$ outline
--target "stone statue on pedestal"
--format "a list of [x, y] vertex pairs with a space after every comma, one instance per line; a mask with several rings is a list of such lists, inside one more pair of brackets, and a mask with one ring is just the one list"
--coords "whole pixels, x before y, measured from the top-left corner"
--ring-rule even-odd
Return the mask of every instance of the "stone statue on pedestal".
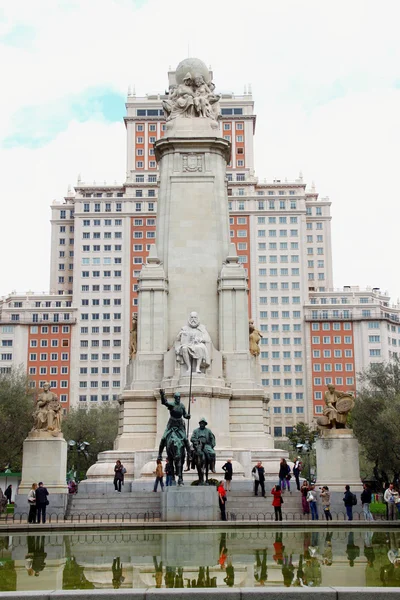
[[33, 431], [45, 431], [50, 432], [54, 435], [60, 433], [61, 429], [61, 405], [56, 394], [50, 391], [50, 384], [45, 382], [42, 389], [43, 390], [39, 395], [37, 399], [34, 414], [34, 420]]
[[136, 355], [137, 351], [137, 322], [138, 316], [136, 312], [132, 317], [132, 325], [130, 333], [130, 346], [129, 357], [131, 361]]
[[162, 460], [162, 452], [166, 447], [169, 464], [173, 466], [174, 472], [172, 477], [175, 482], [175, 475], [178, 475], [178, 485], [182, 484], [183, 480], [182, 473], [183, 467], [185, 460], [185, 449], [190, 454], [190, 446], [187, 437], [183, 418], [190, 419], [190, 415], [188, 415], [184, 406], [181, 402], [179, 393], [175, 393], [173, 402], [169, 402], [166, 398], [164, 390], [160, 390], [161, 401], [162, 405], [166, 406], [171, 414], [163, 436], [160, 442], [158, 458]]
[[328, 384], [324, 397], [325, 401], [325, 406], [323, 410], [323, 416], [317, 418], [317, 425], [323, 429], [342, 429], [347, 428], [347, 421], [348, 415], [354, 406], [354, 396], [349, 392], [338, 392], [332, 384]]
[[210, 429], [206, 428], [207, 422], [205, 418], [202, 418], [199, 422], [200, 427], [194, 430], [191, 439], [193, 446], [193, 460], [198, 472], [200, 484], [208, 483], [208, 475], [209, 469], [215, 474], [215, 464], [216, 454], [214, 448], [216, 444], [215, 437]]
[[201, 367], [205, 369], [210, 366], [210, 354], [209, 349], [211, 345], [211, 339], [204, 325], [201, 325], [198, 316], [196, 312], [191, 312], [188, 321], [188, 325], [183, 326], [176, 339], [175, 346], [175, 351], [178, 363], [186, 366], [185, 375], [190, 375], [192, 360], [192, 371], [198, 374], [202, 372]]
[[259, 343], [262, 338], [263, 337], [259, 331], [255, 328], [253, 320], [249, 320], [249, 347], [250, 353], [254, 356], [258, 356], [260, 353]]

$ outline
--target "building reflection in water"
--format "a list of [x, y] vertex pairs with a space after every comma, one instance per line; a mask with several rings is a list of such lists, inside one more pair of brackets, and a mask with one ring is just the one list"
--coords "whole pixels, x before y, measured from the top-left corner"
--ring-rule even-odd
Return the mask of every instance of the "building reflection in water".
[[0, 591], [18, 591], [64, 589], [86, 589], [207, 588], [283, 586], [288, 587], [310, 587], [344, 585], [352, 587], [373, 586], [400, 587], [400, 532], [373, 530], [295, 531], [282, 528], [278, 530], [246, 529], [182, 531], [173, 532], [93, 533], [65, 535], [50, 534], [46, 535], [10, 536], [0, 538]]

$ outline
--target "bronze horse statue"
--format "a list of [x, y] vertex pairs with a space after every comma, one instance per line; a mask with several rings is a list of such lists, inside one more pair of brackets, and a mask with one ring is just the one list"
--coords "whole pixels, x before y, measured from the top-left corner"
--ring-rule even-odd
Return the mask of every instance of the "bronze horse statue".
[[168, 460], [169, 464], [173, 466], [173, 472], [172, 479], [173, 485], [176, 484], [175, 476], [178, 476], [178, 485], [183, 485], [183, 478], [182, 474], [183, 468], [185, 461], [185, 449], [184, 444], [181, 438], [173, 428], [169, 433], [167, 439], [166, 444], [166, 448]]

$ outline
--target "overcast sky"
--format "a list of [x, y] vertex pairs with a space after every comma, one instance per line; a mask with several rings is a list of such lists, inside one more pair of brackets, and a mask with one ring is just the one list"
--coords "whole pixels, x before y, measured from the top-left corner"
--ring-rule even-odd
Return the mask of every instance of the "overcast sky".
[[333, 264], [335, 286], [354, 285], [379, 287], [389, 291], [395, 303], [400, 295], [400, 282], [398, 274], [399, 199], [398, 176], [400, 153], [400, 44], [399, 40], [400, 2], [396, 0], [245, 0], [58, 0], [12, 0], [0, 4], [0, 59], [3, 87], [0, 96], [1, 250], [0, 293], [49, 290], [50, 205], [54, 199], [61, 200], [80, 172], [84, 181], [125, 181], [125, 148], [124, 105], [128, 84], [135, 84], [137, 95], [165, 90], [169, 65], [174, 68], [189, 53], [212, 65], [217, 89], [242, 93], [245, 84], [251, 83], [257, 116], [255, 157], [258, 177], [295, 179], [301, 170], [307, 183], [314, 181], [318, 192], [332, 200]]

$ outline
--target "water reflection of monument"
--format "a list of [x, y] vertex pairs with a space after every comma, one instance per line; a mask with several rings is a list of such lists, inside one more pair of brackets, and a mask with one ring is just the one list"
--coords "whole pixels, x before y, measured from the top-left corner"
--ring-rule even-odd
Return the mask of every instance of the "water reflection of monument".
[[[170, 76], [170, 94], [163, 102], [166, 118], [165, 136], [155, 142], [154, 148], [159, 167], [159, 184], [156, 245], [152, 245], [147, 262], [142, 268], [138, 288], [138, 320], [133, 329], [132, 358], [127, 373], [127, 386], [122, 395], [120, 426], [114, 452], [101, 453], [100, 462], [88, 471], [88, 482], [108, 481], [116, 458], [122, 457], [128, 472], [134, 471], [134, 487], [153, 475], [157, 447], [166, 425], [167, 415], [157, 402], [158, 390], [163, 389], [168, 402], [179, 392], [187, 405], [191, 380], [191, 391], [196, 400], [192, 407], [192, 417], [195, 423], [204, 415], [212, 425], [217, 442], [217, 471], [228, 458], [233, 458], [236, 480], [245, 475], [250, 478], [250, 465], [257, 460], [262, 460], [267, 472], [275, 475], [282, 451], [274, 449], [268, 426], [267, 397], [260, 383], [256, 347], [257, 341], [252, 339], [252, 354], [249, 349], [248, 293], [247, 276], [238, 258], [235, 246], [230, 244], [226, 168], [230, 160], [230, 142], [219, 135], [218, 112], [219, 96], [215, 93], [212, 75], [200, 59], [185, 59]], [[136, 118], [135, 106], [128, 103], [128, 123]]]
[[367, 585], [378, 586], [399, 586], [400, 558], [400, 533], [374, 530], [294, 531], [280, 531], [242, 530], [224, 531], [191, 531], [155, 533], [118, 533], [30, 536], [14, 536], [0, 539], [0, 591], [15, 591], [63, 589], [119, 589], [229, 587], [311, 587], [344, 585], [357, 588]]

